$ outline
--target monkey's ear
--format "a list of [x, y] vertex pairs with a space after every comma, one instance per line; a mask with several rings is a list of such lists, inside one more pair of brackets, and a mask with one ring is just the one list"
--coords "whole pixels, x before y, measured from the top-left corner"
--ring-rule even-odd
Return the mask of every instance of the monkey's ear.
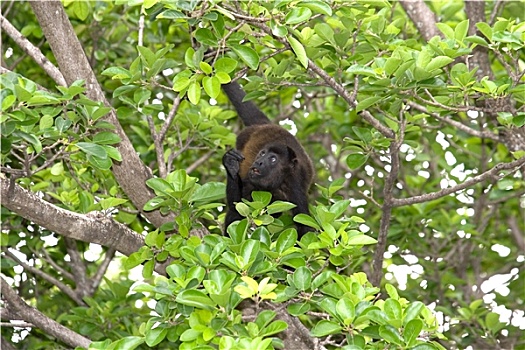
[[295, 152], [292, 148], [288, 147], [287, 146], [288, 157], [289, 161], [294, 165], [298, 162], [298, 160], [297, 156]]

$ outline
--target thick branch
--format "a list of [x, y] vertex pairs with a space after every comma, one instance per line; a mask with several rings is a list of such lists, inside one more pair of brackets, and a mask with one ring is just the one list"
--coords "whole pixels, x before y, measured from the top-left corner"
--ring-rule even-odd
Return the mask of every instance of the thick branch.
[[40, 66], [44, 69], [44, 70], [57, 84], [62, 86], [66, 86], [66, 82], [61, 72], [44, 56], [40, 50], [36, 47], [28, 40], [14, 27], [11, 24], [7, 19], [0, 14], [0, 22], [2, 30], [13, 39], [14, 42], [28, 55]]
[[[15, 213], [49, 230], [66, 237], [90, 243], [95, 243], [118, 251], [127, 256], [139, 250], [145, 244], [143, 236], [110, 218], [96, 212], [83, 215], [63, 209], [43, 200], [37, 195], [24, 189], [1, 174], [0, 177], [1, 205]], [[165, 274], [165, 268], [170, 261], [155, 265], [155, 271], [161, 274]]]
[[[86, 83], [86, 93], [88, 97], [96, 101], [102, 102], [109, 106], [109, 102], [107, 101], [94, 73], [91, 68], [88, 60], [60, 1], [31, 1], [31, 5], [62, 72], [68, 85], [77, 80], [83, 79]], [[119, 163], [115, 162], [112, 168], [113, 173], [119, 184], [131, 201], [142, 214], [157, 227], [173, 219], [173, 215], [162, 216], [159, 211], [146, 212], [142, 211], [143, 207], [154, 195], [145, 184], [146, 180], [152, 177], [151, 170], [143, 164], [133, 146], [121, 126], [113, 109], [105, 118], [109, 122], [115, 126], [115, 131], [122, 140], [117, 146], [123, 160]]]
[[[484, 77], [488, 76], [490, 79], [494, 79], [494, 75], [491, 68], [491, 63], [488, 54], [488, 49], [480, 45], [479, 45], [475, 47], [469, 60], [470, 69], [475, 67], [478, 68], [476, 72], [477, 78], [481, 80]], [[468, 34], [473, 35], [477, 34], [477, 30], [476, 23], [482, 22], [486, 22], [485, 9], [485, 1], [465, 1], [465, 11], [469, 20], [469, 29]]]
[[9, 311], [15, 314], [23, 320], [30, 323], [46, 332], [48, 334], [58, 339], [71, 347], [79, 347], [88, 348], [91, 342], [90, 340], [80, 335], [61, 325], [55, 321], [49, 318], [36, 309], [26, 304], [3, 278], [0, 278], [0, 283], [2, 295], [2, 299], [4, 302], [4, 307]]
[[436, 16], [430, 9], [424, 1], [425, 0], [400, 0], [401, 5], [416, 27], [424, 40], [429, 41], [431, 38], [440, 34], [436, 26]]
[[458, 185], [422, 195], [406, 198], [394, 199], [392, 204], [396, 207], [426, 202], [438, 199], [440, 198], [465, 189], [489, 179], [495, 178], [498, 180], [506, 176], [508, 174], [499, 174], [503, 170], [509, 170], [513, 171], [517, 170], [525, 164], [525, 156], [519, 159], [508, 163], [500, 163], [496, 165], [491, 169], [481, 174], [471, 178]]
[[35, 194], [24, 189], [20, 186], [6, 178], [2, 174], [0, 177], [1, 199], [2, 206], [23, 217], [37, 224], [63, 236], [86, 242], [96, 243], [108, 247], [114, 248], [127, 256], [141, 248], [144, 244], [144, 238], [124, 225], [104, 215], [90, 214], [83, 215], [63, 209], [45, 201]]

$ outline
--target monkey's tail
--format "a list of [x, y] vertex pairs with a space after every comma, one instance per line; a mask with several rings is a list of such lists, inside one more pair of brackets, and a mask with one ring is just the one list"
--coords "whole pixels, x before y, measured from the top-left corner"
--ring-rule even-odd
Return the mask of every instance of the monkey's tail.
[[232, 82], [221, 86], [237, 111], [245, 126], [257, 125], [262, 124], [267, 124], [271, 123], [270, 119], [251, 101], [243, 102], [243, 98], [247, 95], [246, 94], [240, 85], [236, 82]]

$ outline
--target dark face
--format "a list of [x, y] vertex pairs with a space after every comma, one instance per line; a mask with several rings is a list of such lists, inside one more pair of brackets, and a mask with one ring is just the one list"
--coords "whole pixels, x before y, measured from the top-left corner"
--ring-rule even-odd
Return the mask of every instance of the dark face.
[[258, 154], [254, 162], [250, 168], [248, 175], [250, 182], [260, 190], [265, 190], [270, 191], [279, 188], [289, 173], [289, 169], [293, 166], [295, 155], [291, 149], [283, 145], [265, 147]]

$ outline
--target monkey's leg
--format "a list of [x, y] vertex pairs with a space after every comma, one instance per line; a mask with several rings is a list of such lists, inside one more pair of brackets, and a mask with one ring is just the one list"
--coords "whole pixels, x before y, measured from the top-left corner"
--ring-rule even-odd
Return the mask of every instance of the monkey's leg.
[[[300, 190], [296, 189], [296, 190], [292, 192], [291, 198], [290, 202], [296, 205], [296, 207], [292, 209], [293, 216], [300, 214], [309, 214], [308, 201], [308, 195]], [[298, 239], [308, 232], [312, 231], [311, 228], [302, 224], [296, 223], [297, 230], [298, 234]]]

